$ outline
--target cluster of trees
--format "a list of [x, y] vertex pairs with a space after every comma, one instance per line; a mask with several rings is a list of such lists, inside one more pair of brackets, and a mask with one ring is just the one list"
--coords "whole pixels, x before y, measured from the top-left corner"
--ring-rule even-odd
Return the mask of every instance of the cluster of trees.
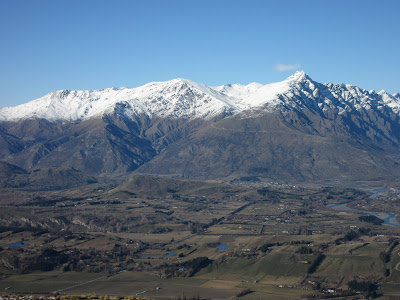
[[7, 258], [9, 267], [22, 273], [28, 273], [34, 271], [50, 271], [56, 269], [60, 269], [65, 272], [72, 271], [77, 271], [100, 272], [108, 269], [116, 265], [127, 262], [134, 262], [134, 258], [138, 252], [146, 249], [147, 245], [140, 242], [136, 249], [130, 249], [123, 245], [117, 244], [110, 250], [96, 250], [93, 248], [86, 250], [82, 250], [76, 249], [59, 251], [53, 248], [46, 248], [38, 252], [29, 251], [22, 248], [12, 249], [8, 249]]
[[307, 244], [312, 244], [313, 242], [314, 241], [300, 240], [294, 240], [296, 241], [292, 241], [291, 240], [290, 245]]
[[44, 250], [41, 254], [33, 259], [31, 264], [28, 267], [29, 270], [52, 271], [56, 266], [66, 263], [69, 259], [69, 255], [65, 253], [56, 251], [56, 250], [49, 248]]
[[248, 289], [244, 289], [238, 292], [235, 296], [237, 297], [241, 297], [249, 294], [252, 293], [252, 290], [251, 290], [247, 288]]
[[89, 205], [115, 205], [123, 203], [124, 202], [122, 202], [118, 200], [113, 200], [111, 201], [93, 201], [89, 202]]
[[395, 239], [391, 239], [389, 243], [389, 248], [385, 251], [380, 252], [379, 256], [383, 263], [385, 264], [389, 262], [391, 257], [391, 254], [393, 250], [399, 243], [399, 241]]
[[375, 298], [377, 295], [376, 290], [377, 292], [378, 286], [377, 284], [370, 281], [358, 281], [354, 279], [354, 280], [349, 281], [348, 284], [349, 290], [353, 291], [364, 292], [365, 296]]
[[315, 272], [320, 264], [321, 264], [326, 257], [324, 254], [320, 253], [319, 253], [316, 258], [310, 266], [307, 271], [310, 274]]
[[313, 253], [313, 249], [310, 247], [304, 246], [299, 247], [297, 250], [296, 248], [296, 253], [303, 254], [311, 254]]
[[203, 268], [207, 267], [208, 265], [212, 264], [212, 260], [208, 259], [208, 257], [198, 257], [188, 261], [174, 264], [168, 264], [166, 263], [159, 266], [159, 267], [163, 272], [166, 277], [190, 277], [192, 276]]
[[[265, 253], [266, 252], [268, 251], [270, 247], [277, 246], [281, 246], [285, 244], [295, 245], [306, 244], [311, 244], [312, 242], [313, 241], [299, 240], [295, 240], [297, 241], [292, 241], [283, 243], [279, 242], [268, 242], [259, 247], [259, 250]], [[311, 249], [311, 252], [310, 250], [306, 250], [302, 249], [306, 252], [300, 254], [309, 254], [313, 253], [312, 248], [306, 247], [303, 248]], [[305, 253], [308, 252], [310, 253]]]
[[11, 231], [12, 234], [14, 234], [26, 231], [30, 232], [35, 236], [42, 235], [40, 234], [48, 233], [49, 231], [37, 227], [27, 226], [20, 226], [17, 224], [14, 226], [0, 226], [0, 233], [7, 232]]
[[383, 225], [381, 224], [385, 221], [373, 215], [369, 215], [367, 216], [361, 216], [357, 219], [359, 219], [359, 221], [371, 223], [375, 225]]
[[152, 234], [159, 234], [171, 232], [172, 230], [171, 228], [164, 226], [158, 226], [156, 227], [152, 230], [151, 231]]
[[266, 252], [268, 251], [270, 247], [277, 246], [282, 246], [283, 244], [279, 242], [274, 243], [270, 242], [269, 242], [267, 243], [266, 243], [261, 246], [260, 246], [259, 250], [265, 253]]
[[68, 198], [64, 197], [57, 199], [48, 199], [44, 197], [38, 196], [37, 195], [34, 199], [34, 201], [25, 202], [21, 204], [16, 205], [19, 206], [38, 206], [43, 207], [54, 206], [58, 203], [63, 202], [79, 202], [84, 200], [85, 199], [81, 197], [75, 198]]
[[372, 231], [368, 228], [364, 228], [362, 227], [357, 230], [358, 231], [352, 230], [348, 231], [344, 236], [343, 238], [336, 239], [335, 242], [337, 245], [342, 243], [340, 242], [346, 242], [355, 240], [359, 238], [360, 236], [365, 235], [369, 235], [371, 232]]

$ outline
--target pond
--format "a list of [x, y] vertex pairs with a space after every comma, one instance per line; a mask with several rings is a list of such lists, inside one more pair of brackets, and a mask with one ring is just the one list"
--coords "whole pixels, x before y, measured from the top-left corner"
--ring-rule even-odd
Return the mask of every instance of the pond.
[[6, 245], [6, 246], [11, 247], [23, 247], [28, 245], [27, 243], [17, 242], [19, 243], [14, 243]]
[[216, 249], [221, 250], [225, 250], [229, 248], [229, 245], [223, 244], [218, 246], [217, 245]]

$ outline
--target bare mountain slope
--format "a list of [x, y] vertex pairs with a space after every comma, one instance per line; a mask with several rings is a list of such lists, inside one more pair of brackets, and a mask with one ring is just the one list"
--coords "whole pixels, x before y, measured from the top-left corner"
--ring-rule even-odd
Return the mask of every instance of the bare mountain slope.
[[109, 89], [97, 91], [58, 91], [18, 107], [0, 109], [0, 159], [26, 169], [55, 167], [70, 168], [93, 174], [109, 173], [118, 174], [135, 171], [147, 173], [173, 175], [188, 178], [221, 178], [251, 175], [280, 180], [349, 180], [390, 179], [400, 175], [400, 99], [398, 94], [393, 95], [383, 92], [367, 91], [351, 85], [315, 82], [303, 72], [297, 72], [284, 81], [265, 85], [254, 83], [245, 86], [236, 84], [216, 87], [210, 87], [183, 79], [148, 84], [134, 89]]
[[[195, 179], [203, 178], [210, 179], [229, 177], [233, 178], [250, 175], [279, 180], [298, 180], [302, 181], [325, 180], [358, 180], [385, 179], [400, 175], [400, 156], [397, 148], [389, 144], [376, 143], [363, 136], [354, 137], [346, 132], [336, 131], [332, 132], [332, 128], [347, 126], [342, 123], [329, 122], [329, 130], [313, 123], [308, 124], [304, 119], [294, 113], [289, 116], [283, 116], [279, 113], [271, 113], [260, 117], [250, 118], [242, 118], [236, 117], [227, 118], [203, 128], [187, 138], [183, 139], [169, 147], [151, 161], [139, 168], [138, 172], [157, 174], [170, 174]], [[323, 135], [318, 132], [328, 132]]]

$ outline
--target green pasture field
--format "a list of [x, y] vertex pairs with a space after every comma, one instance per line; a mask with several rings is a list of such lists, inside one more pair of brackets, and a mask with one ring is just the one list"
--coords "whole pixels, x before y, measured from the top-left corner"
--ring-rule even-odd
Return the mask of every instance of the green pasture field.
[[62, 289], [89, 281], [105, 276], [104, 274], [98, 273], [76, 272], [69, 272], [65, 273], [57, 271], [50, 272], [35, 272], [30, 274], [16, 275], [0, 280], [0, 289], [4, 290], [9, 287], [6, 292], [14, 293], [52, 293]]
[[206, 276], [210, 278], [223, 279], [229, 279], [229, 278], [245, 280], [255, 280], [262, 281], [265, 276], [275, 276], [279, 277], [283, 276], [296, 277], [300, 277], [305, 275], [308, 267], [309, 266], [300, 262], [308, 258], [307, 256], [299, 256], [276, 252], [257, 259], [235, 258], [237, 257], [227, 258], [225, 261], [216, 263], [206, 268], [199, 273], [202, 277]]
[[198, 295], [205, 298], [213, 298], [226, 299], [232, 297], [239, 289], [235, 288], [231, 289], [203, 287], [203, 285], [207, 280], [195, 278], [178, 278], [164, 279], [154, 274], [143, 272], [124, 272], [114, 276], [105, 278], [80, 286], [68, 289], [63, 292], [73, 294], [80, 294], [84, 293], [129, 296], [141, 295], [143, 297], [158, 299], [170, 299], [184, 295], [188, 297], [197, 297]]
[[[255, 292], [240, 298], [241, 299], [251, 299], [255, 300], [262, 299], [298, 299], [305, 295], [311, 295], [312, 291], [305, 290], [299, 287], [295, 287], [291, 285], [286, 285], [282, 284], [269, 284], [257, 283], [251, 282], [253, 283], [241, 283], [238, 287], [245, 289], [247, 288]], [[278, 286], [281, 285], [282, 287]]]
[[330, 282], [334, 283], [340, 280], [344, 283], [354, 279], [369, 279], [375, 281], [384, 277], [385, 269], [384, 265], [377, 255], [375, 256], [333, 256], [327, 255], [327, 256], [320, 266], [314, 276], [329, 278]]

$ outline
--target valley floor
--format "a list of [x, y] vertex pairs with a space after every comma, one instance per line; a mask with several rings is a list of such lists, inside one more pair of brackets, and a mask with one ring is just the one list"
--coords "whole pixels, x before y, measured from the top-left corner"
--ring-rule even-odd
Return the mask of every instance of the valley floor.
[[[237, 297], [244, 299], [275, 299], [316, 298], [365, 295], [385, 297], [400, 296], [400, 227], [380, 225], [383, 221], [367, 212], [398, 213], [398, 194], [396, 188], [379, 195], [373, 195], [368, 191], [351, 188], [327, 187], [298, 187], [283, 185], [181, 181], [137, 175], [120, 185], [108, 185], [94, 184], [79, 188], [55, 191], [31, 191], [15, 189], [1, 189], [0, 234], [0, 289], [8, 293], [67, 295], [93, 294], [100, 295], [142, 297], [157, 299], [181, 299], [185, 297], [207, 299], [225, 299]], [[345, 203], [348, 210], [333, 209], [333, 206]]]

